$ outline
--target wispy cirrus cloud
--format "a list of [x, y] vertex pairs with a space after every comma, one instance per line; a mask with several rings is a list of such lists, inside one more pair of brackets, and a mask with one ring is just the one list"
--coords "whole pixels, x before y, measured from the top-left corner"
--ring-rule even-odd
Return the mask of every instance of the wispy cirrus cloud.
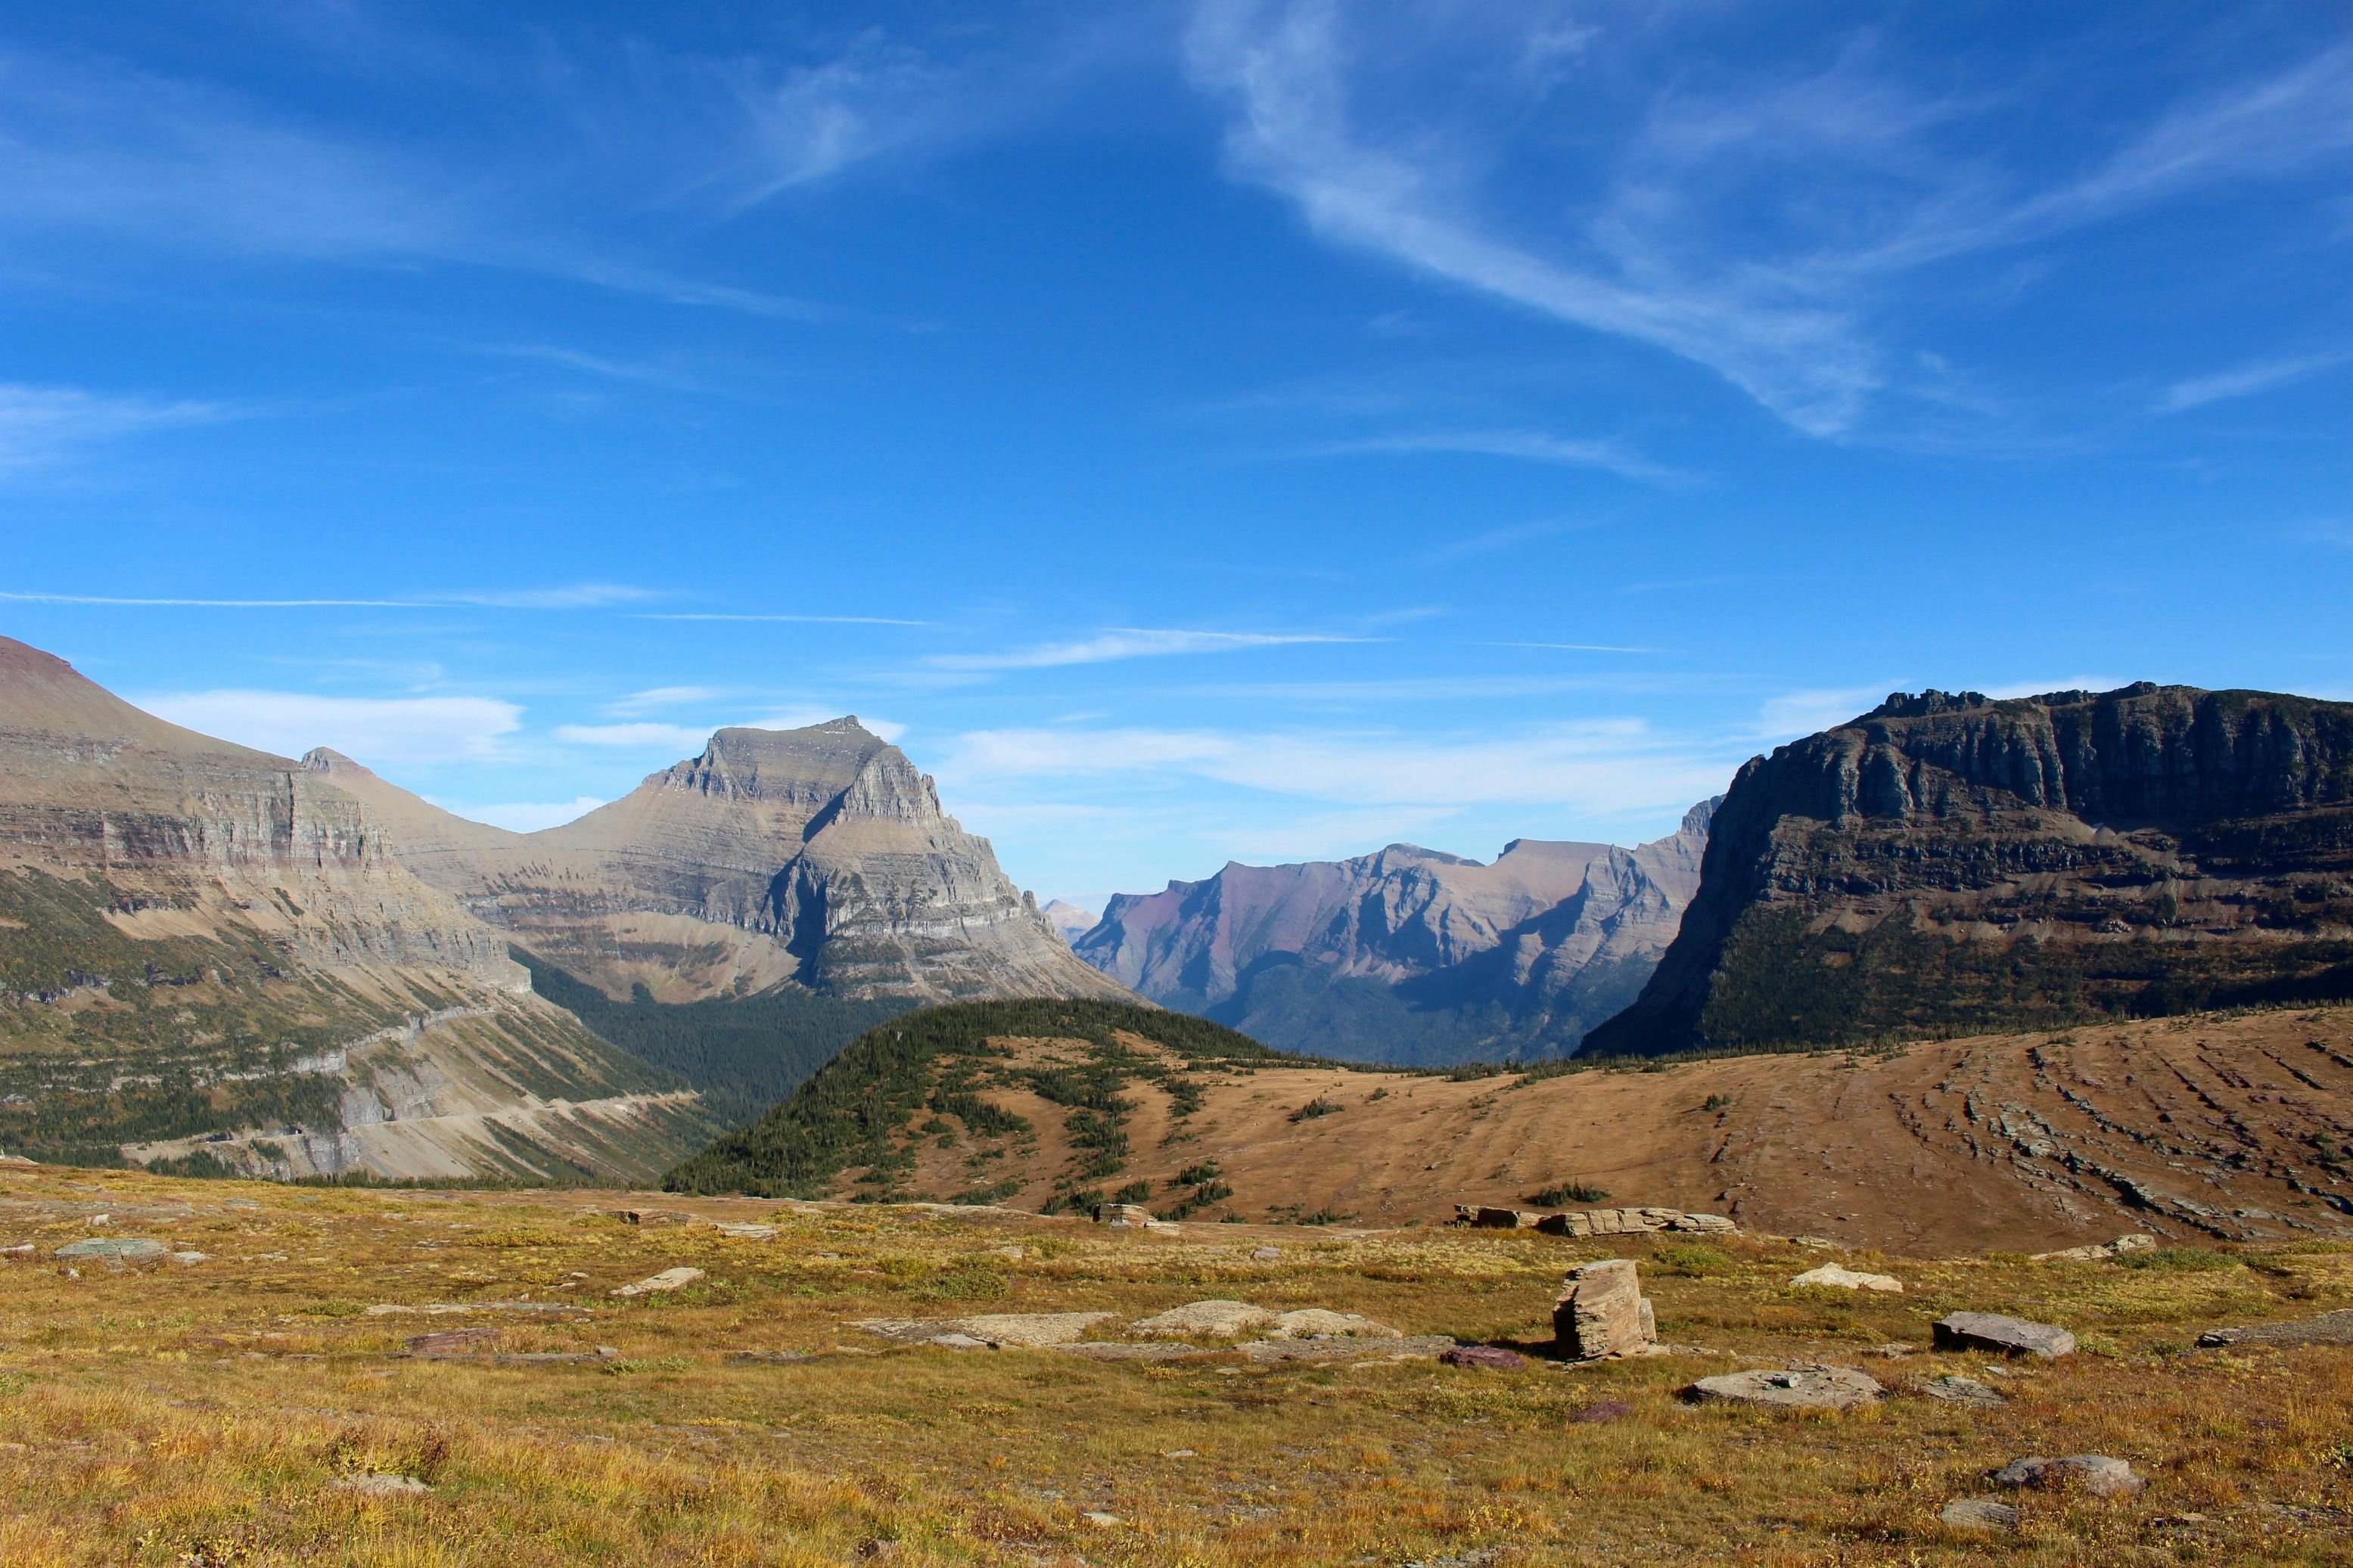
[[[1913, 85], [1870, 33], [1858, 33], [1830, 64], [1776, 73], [1727, 66], [1712, 52], [1706, 14], [1682, 7], [1566, 32], [1558, 7], [1402, 12], [1344, 7], [1333, 0], [1198, 0], [1186, 40], [1192, 79], [1229, 108], [1226, 155], [1234, 177], [1278, 193], [1327, 241], [1561, 321], [1664, 351], [1711, 370], [1802, 432], [1825, 437], [1851, 432], [1892, 393], [1943, 395], [1923, 360], [1891, 353], [1887, 321], [1913, 273], [1956, 257], [2031, 245], [2217, 185], [2295, 177], [2353, 153], [2353, 46], [2187, 93], [2074, 159], [2075, 169], [2021, 174], [2012, 161], [2025, 95]], [[1570, 162], [1545, 165], [1546, 219], [1515, 218], [1493, 195], [1497, 170], [1525, 168], [1562, 123], [1543, 99], [1573, 80], [1583, 86]], [[1620, 82], [1657, 78], [1645, 48], [1677, 63], [1645, 100], [1610, 100]], [[1520, 69], [1534, 39], [1572, 37], [1533, 75]]]
[[1044, 668], [1092, 664], [1144, 658], [1231, 652], [1290, 646], [1365, 642], [1376, 639], [1329, 634], [1269, 634], [1156, 628], [1112, 628], [1090, 638], [1044, 644], [999, 653], [937, 655], [926, 662], [940, 669], [976, 672]]
[[2253, 395], [2303, 380], [2353, 361], [2353, 353], [2334, 353], [2262, 359], [2212, 374], [2176, 381], [2153, 405], [2154, 413], [2174, 414], [2227, 400]]
[[395, 598], [318, 596], [257, 598], [195, 596], [135, 596], [0, 590], [0, 601], [65, 605], [246, 609], [364, 608], [403, 609], [502, 608], [534, 610], [596, 609], [659, 596], [657, 591], [620, 584], [593, 584], [534, 589], [466, 591]]
[[678, 685], [646, 689], [614, 700], [605, 704], [605, 711], [614, 718], [637, 719], [650, 713], [683, 707], [707, 704], [722, 695], [715, 688], [691, 685]]
[[552, 731], [554, 739], [562, 743], [611, 749], [692, 753], [701, 751], [712, 731], [708, 728], [649, 721], [637, 721], [602, 724], [561, 724]]
[[1351, 105], [1351, 40], [1333, 0], [1203, 0], [1187, 36], [1187, 53], [1194, 78], [1232, 107], [1226, 153], [1235, 174], [1293, 200], [1314, 231], [1340, 244], [1390, 258], [1416, 270], [1570, 322], [1651, 343], [1712, 368], [1802, 429], [1831, 435], [1851, 424], [1881, 378], [1871, 352], [1843, 313], [1801, 298], [1769, 298], [1728, 278], [1707, 283], [1671, 278], [1656, 263], [1622, 254], [1615, 267], [1557, 260], [1497, 235], [1462, 202], [1460, 174], [1431, 156], [1429, 129], [1387, 139], [1361, 124]]
[[1353, 807], [1402, 805], [1448, 812], [1473, 805], [1526, 803], [1599, 816], [1645, 811], [1699, 798], [1722, 788], [1732, 764], [1711, 748], [1655, 732], [1637, 720], [1535, 728], [1498, 738], [1381, 731], [1242, 731], [1134, 728], [980, 731], [956, 736], [939, 772], [944, 783], [982, 793], [997, 781], [1071, 779], [1111, 774], [1186, 774], [1257, 791], [1345, 804]]
[[132, 696], [132, 703], [182, 727], [287, 757], [324, 744], [374, 767], [427, 766], [492, 756], [521, 726], [522, 709], [515, 703], [480, 697], [435, 696], [375, 699], [332, 697], [302, 692], [226, 689]]
[[1306, 456], [1448, 453], [1498, 457], [1551, 464], [1602, 469], [1633, 480], [1672, 481], [1686, 478], [1676, 470], [1644, 459], [1612, 441], [1567, 437], [1533, 430], [1493, 429], [1388, 433], [1322, 444], [1303, 449]]
[[685, 622], [852, 625], [921, 627], [937, 626], [936, 621], [881, 616], [773, 613], [674, 612], [644, 614], [635, 617], [647, 620]]
[[1761, 704], [1751, 737], [1759, 740], [1782, 740], [1813, 734], [1844, 723], [1878, 706], [1891, 691], [1901, 689], [1901, 682], [1881, 681], [1870, 685], [1829, 689], [1803, 689], [1775, 695]]
[[111, 440], [153, 430], [212, 422], [237, 416], [237, 411], [218, 403], [183, 399], [161, 399], [100, 393], [79, 387], [0, 383], [0, 474], [58, 464]]

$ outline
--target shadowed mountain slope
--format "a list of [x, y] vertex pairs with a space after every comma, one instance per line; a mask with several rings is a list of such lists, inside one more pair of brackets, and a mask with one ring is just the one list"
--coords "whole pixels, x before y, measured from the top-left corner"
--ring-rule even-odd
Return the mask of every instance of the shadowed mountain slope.
[[1716, 815], [1699, 890], [1674, 942], [1634, 1005], [1589, 1037], [1588, 1048], [1612, 1054], [1784, 1047], [1905, 1035], [2064, 1025], [2104, 1016], [2175, 1014], [2230, 1005], [2353, 996], [2353, 705], [2285, 695], [2140, 684], [2105, 693], [2069, 691], [2010, 701], [1937, 692], [1895, 696], [1868, 715], [1746, 763]]

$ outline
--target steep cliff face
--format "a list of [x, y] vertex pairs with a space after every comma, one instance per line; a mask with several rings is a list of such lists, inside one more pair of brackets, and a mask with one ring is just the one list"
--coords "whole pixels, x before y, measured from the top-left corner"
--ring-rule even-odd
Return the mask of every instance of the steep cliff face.
[[1492, 865], [1403, 844], [1350, 860], [1259, 868], [1231, 864], [1205, 881], [1172, 883], [1159, 894], [1115, 896], [1098, 925], [1073, 944], [1080, 956], [1147, 997], [1225, 1022], [1274, 1046], [1356, 1059], [1431, 1064], [1503, 1054], [1547, 1055], [1573, 1051], [1586, 1030], [1631, 999], [1672, 934], [1696, 883], [1712, 802], [1693, 810], [1678, 834], [1640, 848], [1517, 839]]
[[621, 999], [640, 984], [659, 1000], [684, 1002], [767, 989], [788, 981], [841, 997], [1124, 996], [1123, 989], [1073, 959], [1034, 905], [998, 868], [991, 847], [943, 812], [933, 783], [897, 749], [849, 718], [795, 731], [720, 730], [701, 755], [650, 776], [631, 795], [562, 826], [522, 836], [461, 823], [331, 752], [313, 752], [308, 765], [358, 795], [424, 847], [409, 862], [417, 873], [552, 962]]
[[1899, 1033], [2036, 1026], [2116, 1013], [2168, 1013], [2236, 1003], [2353, 994], [2353, 705], [2253, 691], [2211, 691], [2144, 683], [2105, 693], [2073, 691], [2000, 702], [1974, 694], [1897, 694], [1870, 714], [1747, 763], [1718, 812], [1699, 892], [1676, 940], [1634, 1006], [1593, 1035], [1588, 1048], [1633, 1053], [1829, 1042]]
[[[625, 1057], [536, 997], [501, 936], [399, 866], [385, 831], [353, 797], [297, 763], [176, 728], [121, 701], [47, 653], [0, 638], [0, 1144], [45, 1155], [111, 1163], [136, 1150], [200, 1166], [290, 1173], [364, 1166], [384, 1173], [644, 1174], [709, 1127], [676, 1081]], [[415, 1080], [401, 1137], [441, 1147], [426, 1170], [354, 1126], [395, 1119], [368, 1096], [398, 1059]], [[316, 1142], [315, 1156], [280, 1157], [254, 1148], [300, 1135]], [[575, 1110], [599, 1124], [564, 1125]]]

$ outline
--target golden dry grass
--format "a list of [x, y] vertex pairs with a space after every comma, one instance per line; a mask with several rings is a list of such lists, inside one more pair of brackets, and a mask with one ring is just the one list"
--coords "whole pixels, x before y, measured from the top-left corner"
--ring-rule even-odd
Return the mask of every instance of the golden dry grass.
[[[877, 1542], [899, 1543], [892, 1563], [1265, 1565], [1432, 1563], [2323, 1563], [2352, 1557], [2353, 1348], [2192, 1352], [2203, 1327], [2315, 1313], [2353, 1300], [2353, 1254], [2326, 1242], [2181, 1260], [2201, 1268], [1845, 1258], [1905, 1278], [1909, 1295], [1853, 1298], [1786, 1284], [1821, 1255], [1745, 1237], [1693, 1249], [1633, 1238], [1667, 1340], [1774, 1361], [1811, 1357], [1859, 1364], [1898, 1390], [1949, 1371], [1985, 1376], [1982, 1358], [1876, 1355], [1955, 1307], [2015, 1310], [2072, 1326], [2088, 1349], [2058, 1365], [2006, 1368], [2010, 1406], [1989, 1414], [1903, 1394], [1862, 1415], [1791, 1417], [1687, 1405], [1678, 1391], [1734, 1360], [1676, 1355], [1582, 1371], [1468, 1372], [1426, 1363], [1261, 1368], [1228, 1355], [1166, 1365], [1101, 1364], [1049, 1352], [900, 1350], [848, 1327], [856, 1318], [1103, 1308], [1132, 1317], [1207, 1295], [1357, 1310], [1408, 1331], [1498, 1340], [1541, 1338], [1560, 1270], [1602, 1247], [1530, 1235], [1423, 1229], [1360, 1236], [1207, 1224], [1163, 1237], [1009, 1214], [552, 1194], [311, 1192], [21, 1168], [0, 1177], [0, 1241], [37, 1247], [0, 1267], [0, 1554], [6, 1564], [843, 1564]], [[2021, 1536], [1996, 1542], [1944, 1528], [1937, 1511], [2014, 1457], [2089, 1451], [2128, 1458], [2151, 1481], [2137, 1499], [2029, 1496]], [[496, 1321], [501, 1352], [616, 1349], [607, 1363], [505, 1365], [405, 1358], [406, 1335]], [[64, 1268], [57, 1245], [103, 1234], [151, 1236], [212, 1255], [207, 1263]], [[585, 1304], [586, 1321], [366, 1315], [366, 1304], [522, 1300]], [[605, 1211], [645, 1202], [778, 1227], [772, 1240], [685, 1226], [627, 1226]], [[684, 1263], [709, 1278], [677, 1296], [614, 1300], [612, 1287]], [[369, 1499], [334, 1483], [369, 1472], [421, 1477], [429, 1494]], [[819, 1352], [797, 1365], [730, 1362], [735, 1350]], [[1571, 1416], [1607, 1399], [1631, 1414], [1599, 1426]]]

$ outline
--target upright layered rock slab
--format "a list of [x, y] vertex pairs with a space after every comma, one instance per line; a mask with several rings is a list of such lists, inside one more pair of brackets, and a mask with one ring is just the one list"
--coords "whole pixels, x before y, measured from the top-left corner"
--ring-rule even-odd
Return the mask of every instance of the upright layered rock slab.
[[1657, 1336], [1652, 1308], [1641, 1292], [1637, 1265], [1633, 1259], [1610, 1259], [1587, 1264], [1569, 1271], [1554, 1310], [1555, 1343], [1567, 1359], [1585, 1361], [1649, 1354], [1655, 1349]]

